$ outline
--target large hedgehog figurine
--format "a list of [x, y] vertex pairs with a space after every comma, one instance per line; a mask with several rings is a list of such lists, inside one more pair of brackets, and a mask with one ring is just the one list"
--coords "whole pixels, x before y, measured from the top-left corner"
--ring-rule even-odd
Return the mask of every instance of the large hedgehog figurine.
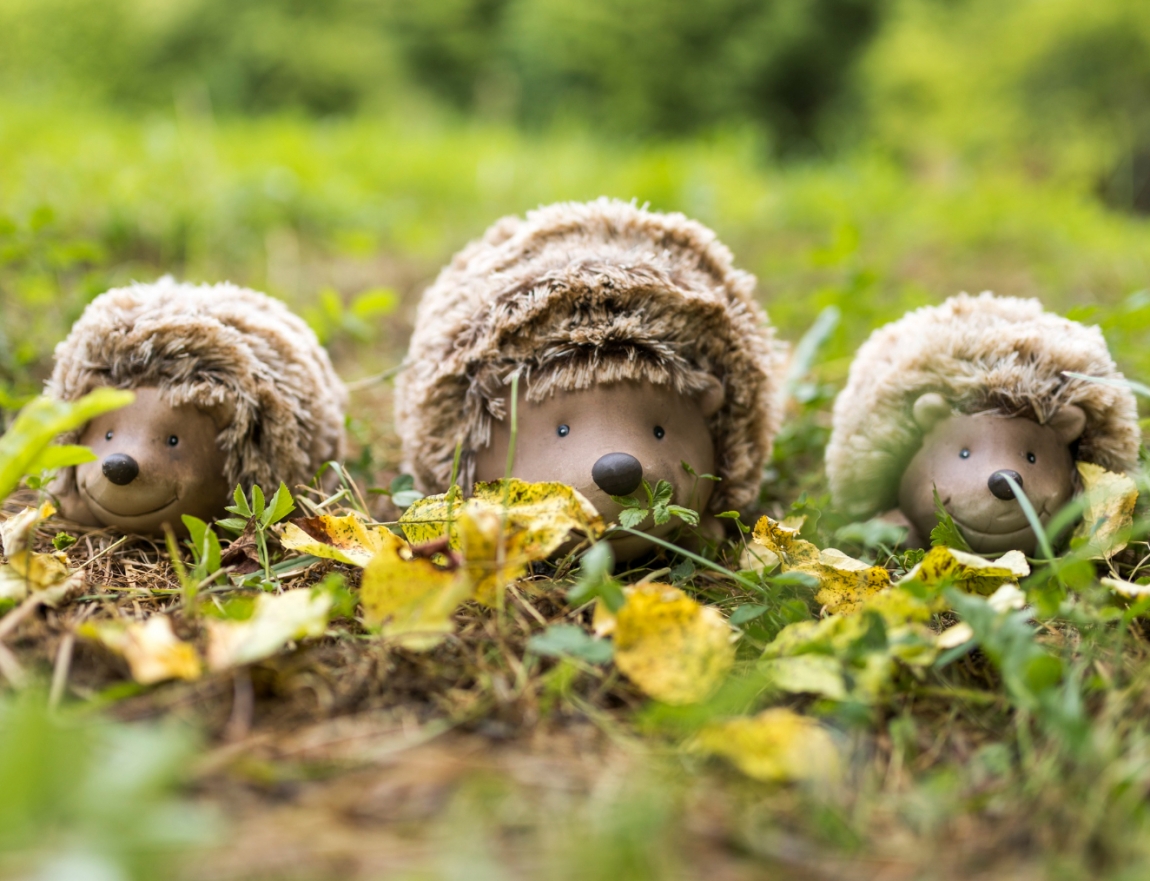
[[1140, 442], [1135, 399], [1121, 383], [1098, 383], [1066, 376], [1072, 372], [1106, 380], [1122, 380], [1100, 331], [1044, 311], [1039, 301], [961, 294], [936, 307], [924, 307], [876, 331], [860, 349], [850, 369], [847, 385], [836, 400], [826, 466], [833, 499], [842, 510], [860, 517], [886, 512], [912, 530], [907, 544], [923, 546], [937, 522], [934, 492], [976, 552], [994, 553], [1015, 549], [1033, 554], [1037, 539], [1011, 485], [1020, 487], [1044, 523], [1079, 489], [1075, 461], [1094, 463], [1111, 471], [1124, 472], [1136, 466]]
[[62, 472], [55, 487], [65, 516], [80, 523], [114, 527], [127, 532], [155, 533], [168, 524], [179, 531], [183, 513], [207, 519], [221, 514], [234, 487], [274, 489], [281, 480], [291, 485], [309, 482], [325, 461], [342, 457], [347, 393], [310, 328], [280, 302], [263, 294], [228, 284], [196, 286], [165, 279], [109, 291], [94, 299], [57, 349], [48, 394], [62, 400], [74, 400], [98, 387], [129, 389], [137, 394], [132, 405], [96, 418], [67, 439], [93, 448], [99, 460]]
[[[674, 489], [674, 502], [706, 514], [744, 506], [757, 498], [764, 464], [779, 422], [777, 357], [766, 315], [753, 299], [754, 277], [733, 268], [730, 252], [710, 230], [680, 214], [660, 214], [612, 199], [583, 204], [561, 203], [500, 221], [457, 255], [425, 293], [418, 312], [408, 358], [397, 387], [397, 423], [408, 467], [425, 491], [447, 490], [457, 444], [461, 446], [460, 484], [503, 478], [511, 438], [509, 390], [516, 375], [519, 393], [513, 476], [530, 481], [560, 481], [579, 489], [609, 522], [622, 510], [613, 499], [665, 479]], [[626, 557], [644, 549], [639, 539], [614, 543], [617, 554]], [[675, 521], [654, 527], [648, 519], [651, 534], [666, 535]]]

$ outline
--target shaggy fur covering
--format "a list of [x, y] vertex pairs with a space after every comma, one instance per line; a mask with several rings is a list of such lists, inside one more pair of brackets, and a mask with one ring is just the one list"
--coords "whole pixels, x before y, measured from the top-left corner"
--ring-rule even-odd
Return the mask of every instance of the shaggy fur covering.
[[449, 483], [456, 444], [462, 442], [461, 484], [471, 485], [474, 452], [489, 442], [492, 420], [504, 419], [503, 402], [512, 373], [518, 373], [528, 400], [540, 401], [558, 390], [576, 390], [623, 380], [645, 380], [689, 393], [704, 389], [708, 373], [719, 379], [725, 389], [725, 404], [710, 420], [720, 478], [710, 505], [715, 512], [745, 505], [757, 496], [763, 466], [780, 421], [778, 357], [766, 315], [754, 300], [754, 277], [732, 267], [732, 255], [710, 230], [680, 214], [658, 214], [624, 202], [602, 199], [586, 204], [560, 203], [496, 222], [481, 239], [463, 248], [425, 293], [419, 308], [408, 359], [397, 384], [396, 415], [408, 469], [426, 491], [444, 491]]
[[[56, 365], [46, 391], [60, 400], [74, 400], [102, 385], [120, 388], [157, 387], [174, 406], [186, 403], [232, 418], [218, 437], [226, 456], [226, 478], [248, 490], [256, 483], [270, 493], [281, 480], [290, 486], [309, 482], [325, 461], [343, 457], [347, 392], [311, 329], [282, 303], [266, 295], [227, 283], [196, 286], [165, 277], [154, 283], [111, 290], [94, 299], [55, 352]], [[66, 491], [75, 476], [64, 475]]]
[[1101, 331], [1044, 311], [1039, 301], [995, 296], [988, 292], [975, 296], [960, 294], [935, 307], [923, 307], [876, 331], [860, 349], [850, 369], [847, 385], [836, 400], [827, 455], [827, 470], [833, 499], [841, 509], [860, 517], [895, 508], [902, 472], [921, 444], [921, 432], [911, 416], [914, 402], [925, 392], [939, 392], [957, 412], [972, 414], [983, 412], [1025, 416], [1044, 424], [1062, 405], [1077, 404], [1087, 413], [1086, 429], [1076, 446], [1076, 458], [1117, 472], [1127, 471], [1136, 466], [1140, 442], [1136, 403], [1130, 389], [1068, 378], [1064, 370], [1107, 379], [1121, 379]]

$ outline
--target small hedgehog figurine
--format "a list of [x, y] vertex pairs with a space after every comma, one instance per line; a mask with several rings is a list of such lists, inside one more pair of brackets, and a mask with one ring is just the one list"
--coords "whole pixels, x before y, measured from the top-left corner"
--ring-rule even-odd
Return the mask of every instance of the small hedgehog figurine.
[[[519, 395], [512, 476], [531, 481], [557, 481], [571, 485], [589, 499], [608, 522], [617, 518], [622, 508], [614, 499], [665, 479], [673, 488], [673, 502], [705, 514], [746, 506], [758, 496], [763, 467], [779, 422], [777, 355], [766, 316], [753, 297], [754, 278], [733, 268], [731, 254], [710, 230], [680, 214], [659, 214], [619, 201], [602, 199], [586, 204], [560, 203], [500, 221], [457, 255], [425, 293], [418, 312], [408, 359], [397, 385], [396, 415], [408, 468], [425, 491], [447, 490], [457, 444], [461, 446], [460, 485], [503, 478], [511, 439], [509, 393], [516, 375]], [[626, 559], [650, 546], [640, 538], [615, 541], [616, 554]], [[667, 535], [675, 521], [655, 526], [647, 519], [649, 534]], [[719, 531], [717, 519], [704, 524], [711, 535]]]
[[860, 517], [892, 510], [887, 518], [910, 527], [909, 546], [924, 546], [937, 522], [934, 491], [973, 549], [984, 554], [1018, 550], [1033, 555], [1037, 540], [1010, 481], [1026, 494], [1043, 524], [1080, 489], [1075, 461], [1091, 462], [1111, 471], [1122, 472], [1135, 468], [1141, 439], [1134, 396], [1119, 383], [1097, 383], [1069, 377], [1068, 372], [1109, 380], [1122, 380], [1100, 331], [1044, 311], [1038, 301], [994, 296], [989, 292], [973, 297], [963, 293], [936, 307], [924, 307], [876, 331], [859, 351], [851, 367], [847, 385], [836, 400], [826, 466], [832, 495], [840, 509]]
[[165, 277], [154, 283], [111, 290], [94, 299], [55, 352], [56, 364], [46, 392], [60, 400], [74, 400], [98, 387], [129, 389], [137, 393], [134, 403], [93, 420], [66, 440], [92, 447], [99, 460], [62, 471], [54, 487], [66, 518], [89, 525], [110, 526], [131, 533], [157, 533], [167, 524], [179, 531], [184, 513], [207, 519], [221, 515], [233, 487], [274, 489], [281, 480], [291, 485], [310, 481], [325, 461], [342, 457], [347, 393], [311, 329], [281, 303], [263, 294], [228, 284], [193, 286]]

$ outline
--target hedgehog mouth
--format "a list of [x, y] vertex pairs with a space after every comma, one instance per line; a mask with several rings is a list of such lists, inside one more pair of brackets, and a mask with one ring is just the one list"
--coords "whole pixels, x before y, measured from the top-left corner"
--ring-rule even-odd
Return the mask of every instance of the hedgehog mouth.
[[158, 506], [141, 511], [135, 510], [118, 510], [98, 501], [85, 484], [81, 484], [80, 488], [86, 502], [95, 509], [97, 514], [118, 518], [138, 518], [157, 514], [179, 503], [179, 494], [173, 496]]
[[[1021, 538], [1033, 532], [1030, 522], [1024, 516], [1021, 525], [1008, 524], [1009, 528], [995, 529], [977, 529], [964, 522], [952, 514], [951, 517], [964, 535], [976, 538], [996, 539], [1009, 538]], [[1037, 513], [1040, 521], [1047, 516], [1044, 505]]]

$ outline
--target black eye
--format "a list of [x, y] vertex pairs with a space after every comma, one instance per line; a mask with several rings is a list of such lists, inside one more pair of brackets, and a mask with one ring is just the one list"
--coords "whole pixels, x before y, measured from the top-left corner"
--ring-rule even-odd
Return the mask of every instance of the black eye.
[[1036, 456], [1033, 452], [1028, 452], [1026, 456], [1028, 462], [1032, 464], [1036, 463]]
[[964, 447], [960, 452], [960, 457], [967, 460], [970, 456], [970, 450]]
[[557, 429], [557, 433], [559, 437], [564, 437], [568, 436], [570, 432], [570, 427], [566, 424], [560, 424]]
[[105, 440], [109, 441], [113, 439], [113, 432], [114, 431], [110, 430], [106, 432], [105, 436]]
[[178, 437], [175, 435], [170, 435], [167, 441], [168, 445], [172, 447], [178, 445], [179, 441]]
[[654, 431], [654, 436], [658, 439], [662, 439], [665, 435], [665, 429], [661, 426], [655, 426]]

